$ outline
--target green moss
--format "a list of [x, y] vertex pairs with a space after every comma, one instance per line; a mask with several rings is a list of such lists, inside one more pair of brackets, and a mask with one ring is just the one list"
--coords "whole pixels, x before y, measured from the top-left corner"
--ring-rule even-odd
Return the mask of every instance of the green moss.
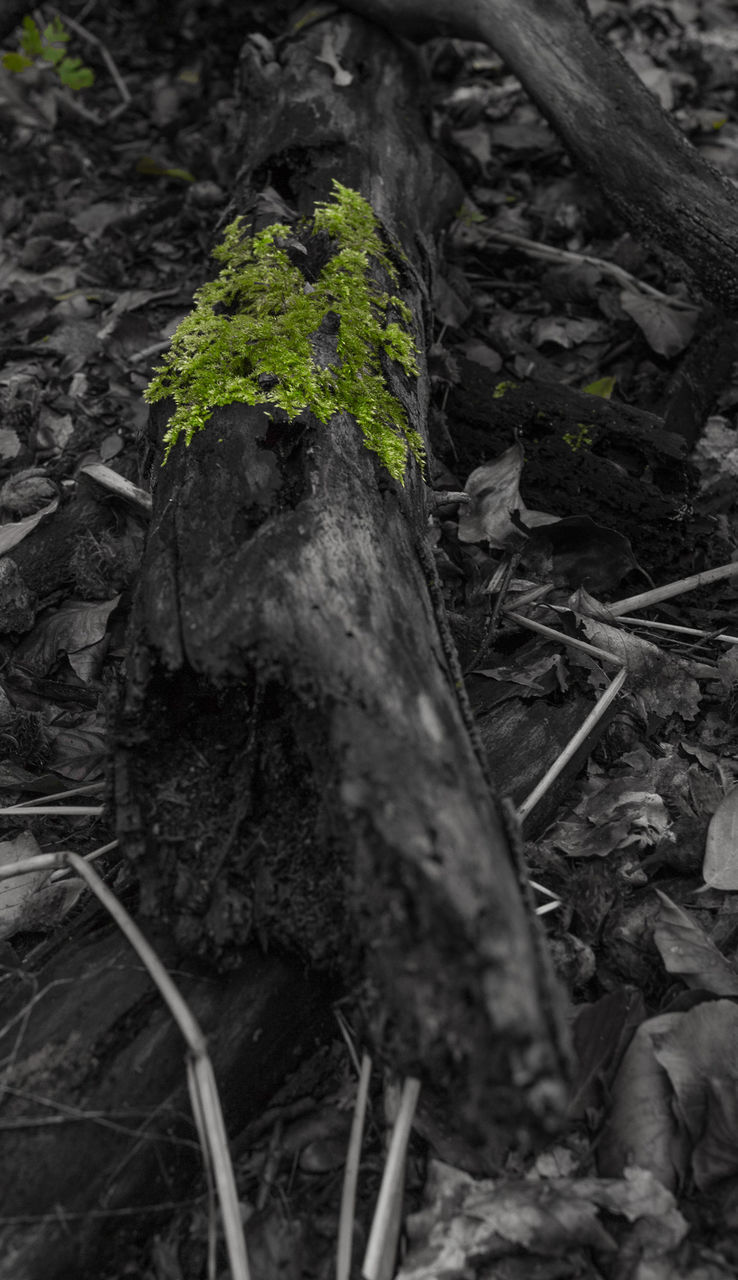
[[520, 384], [513, 381], [506, 381], [502, 380], [497, 384], [493, 392], [493, 399], [501, 398], [510, 391], [516, 390]]
[[[371, 270], [379, 266], [393, 284], [399, 276], [386, 253], [372, 207], [357, 193], [334, 181], [333, 200], [316, 206], [312, 227], [330, 237], [336, 250], [311, 284], [289, 258], [287, 248], [300, 252], [291, 227], [277, 222], [252, 236], [243, 236], [240, 217], [226, 228], [223, 242], [213, 254], [223, 264], [219, 275], [196, 291], [193, 310], [178, 326], [169, 349], [143, 397], [150, 403], [172, 395], [176, 404], [165, 438], [165, 460], [181, 435], [188, 445], [197, 431], [204, 427], [216, 406], [238, 401], [250, 404], [272, 403], [294, 418], [308, 407], [323, 424], [341, 411], [354, 415], [368, 448], [376, 452], [391, 475], [402, 482], [409, 451], [423, 465], [423, 438], [409, 426], [404, 408], [387, 389], [379, 360], [382, 350], [409, 375], [417, 376], [417, 347], [408, 328], [411, 316], [403, 301], [380, 288]], [[336, 327], [336, 358], [324, 368], [315, 360], [314, 337], [324, 320]]]
[[593, 424], [589, 424], [577, 423], [577, 433], [572, 432], [564, 434], [562, 439], [570, 448], [574, 452], [583, 447], [591, 446], [593, 442], [593, 437], [591, 433], [596, 430]]

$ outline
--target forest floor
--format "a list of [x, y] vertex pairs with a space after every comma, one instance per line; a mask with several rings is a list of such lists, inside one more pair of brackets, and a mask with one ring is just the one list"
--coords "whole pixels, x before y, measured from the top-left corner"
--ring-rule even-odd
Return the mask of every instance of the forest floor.
[[[738, 1269], [738, 909], [738, 625], [738, 376], [734, 325], [706, 307], [674, 260], [625, 233], [497, 56], [484, 46], [438, 39], [425, 46], [435, 140], [463, 180], [467, 195], [443, 241], [432, 350], [434, 487], [471, 496], [441, 507], [431, 535], [470, 696], [498, 784], [523, 809], [531, 883], [569, 1005], [576, 1060], [569, 1123], [545, 1150], [511, 1149], [493, 1170], [421, 1123], [410, 1147], [402, 1276], [726, 1278]], [[1, 815], [0, 865], [61, 848], [92, 854], [116, 891], [131, 888], [105, 805], [107, 693], [124, 666], [126, 621], [150, 509], [143, 448], [148, 410], [141, 396], [197, 286], [214, 271], [209, 253], [232, 217], [234, 75], [243, 39], [277, 59], [287, 6], [245, 5], [235, 32], [228, 4], [180, 3], [151, 17], [141, 4], [71, 6], [68, 51], [94, 70], [94, 84], [72, 91], [42, 58], [20, 74], [0, 67], [3, 185], [0, 191], [0, 558], [0, 603], [0, 787], [6, 807], [33, 802], [39, 813]], [[323, 1045], [233, 1148], [255, 1277], [331, 1275], [355, 1074], [337, 1023], [335, 1042]], [[738, 179], [738, 45], [731, 6], [715, 0], [589, 0], [595, 20], [700, 150], [730, 179]], [[595, 704], [624, 663], [628, 673], [617, 701], [584, 739], [554, 806], [531, 796], [520, 761], [494, 762], [492, 718], [515, 709], [524, 759], [527, 716], [551, 723], [576, 694]], [[11, 983], [89, 903], [78, 880], [43, 876], [0, 880], [0, 983]], [[201, 1199], [172, 1221], [131, 1238], [131, 1253], [108, 1273], [172, 1280], [203, 1274], [208, 1214]], [[361, 1259], [385, 1157], [380, 1081], [362, 1163], [354, 1258]], [[56, 560], [23, 566], [23, 541], [41, 526], [63, 541], [65, 505], [84, 493], [91, 519]], [[43, 804], [72, 798], [81, 811], [46, 815]], [[562, 639], [520, 628], [520, 610]], [[577, 639], [611, 655], [611, 667], [569, 642]], [[692, 576], [725, 566], [725, 572], [695, 585]]]

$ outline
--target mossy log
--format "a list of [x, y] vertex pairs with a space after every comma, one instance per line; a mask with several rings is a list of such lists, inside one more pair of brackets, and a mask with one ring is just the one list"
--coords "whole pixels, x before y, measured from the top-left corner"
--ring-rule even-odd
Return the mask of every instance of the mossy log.
[[[131, 676], [119, 722], [118, 766], [125, 777], [125, 804], [119, 802], [119, 833], [141, 880], [144, 912], [168, 923], [182, 947], [217, 963], [256, 935], [297, 952], [315, 966], [339, 973], [364, 1009], [369, 1036], [397, 1067], [453, 1092], [458, 1120], [480, 1140], [513, 1117], [548, 1122], [561, 1099], [561, 1036], [548, 971], [506, 832], [464, 721], [439, 595], [428, 581], [426, 490], [418, 466], [410, 461], [403, 488], [368, 453], [354, 419], [339, 413], [326, 428], [304, 414], [295, 423], [266, 416], [265, 407], [234, 404], [219, 409], [187, 449], [176, 447], [158, 473], [151, 529], [135, 608]], [[279, 64], [260, 65], [251, 48], [243, 70], [251, 104], [234, 204], [239, 211], [252, 209], [266, 184], [304, 215], [330, 196], [334, 177], [369, 200], [391, 242], [400, 244], [398, 292], [409, 309], [421, 353], [430, 344], [428, 303], [434, 234], [459, 200], [455, 181], [434, 156], [421, 116], [422, 89], [415, 57], [378, 30], [348, 15], [315, 26], [286, 46]], [[427, 440], [428, 378], [422, 360], [415, 380], [385, 361], [386, 385], [404, 406], [410, 428]], [[319, 58], [327, 33], [352, 84], [339, 86]], [[156, 449], [166, 426], [166, 405], [152, 421]]]

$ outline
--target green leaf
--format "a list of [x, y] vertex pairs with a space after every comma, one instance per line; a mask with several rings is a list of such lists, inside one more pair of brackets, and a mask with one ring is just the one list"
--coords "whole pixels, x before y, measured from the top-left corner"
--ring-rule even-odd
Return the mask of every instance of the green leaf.
[[189, 170], [173, 167], [163, 167], [150, 156], [143, 154], [136, 163], [136, 172], [150, 176], [165, 176], [191, 182], [197, 181]]
[[18, 52], [7, 52], [2, 55], [2, 65], [9, 71], [13, 73], [21, 73], [33, 65], [33, 60]]
[[95, 79], [93, 71], [89, 68], [81, 65], [81, 59], [65, 59], [58, 69], [60, 79], [65, 85], [73, 90], [89, 87], [93, 84]]
[[616, 384], [616, 377], [612, 376], [605, 376], [589, 384], [583, 388], [583, 392], [603, 398], [609, 399]]
[[57, 14], [52, 21], [44, 28], [43, 35], [45, 43], [64, 43], [69, 41], [69, 34], [60, 18]]
[[43, 45], [40, 56], [43, 60], [53, 65], [57, 65], [64, 57], [65, 52], [64, 48], [60, 48], [50, 45]]
[[30, 15], [26, 15], [23, 19], [22, 24], [22, 33], [20, 39], [21, 48], [26, 53], [32, 57], [40, 54], [42, 50], [42, 42], [40, 33], [37, 24]]

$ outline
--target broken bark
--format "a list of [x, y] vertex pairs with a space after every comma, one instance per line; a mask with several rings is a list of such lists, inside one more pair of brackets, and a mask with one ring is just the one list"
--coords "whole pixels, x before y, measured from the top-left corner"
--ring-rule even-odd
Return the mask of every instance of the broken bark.
[[[134, 662], [120, 722], [118, 832], [137, 866], [146, 914], [166, 919], [182, 946], [216, 961], [257, 933], [336, 971], [361, 995], [373, 1038], [397, 1066], [445, 1088], [453, 1081], [460, 1120], [480, 1138], [516, 1113], [544, 1120], [560, 1086], [560, 1041], [546, 961], [542, 958], [499, 812], [489, 793], [457, 693], [440, 595], [429, 593], [423, 482], [413, 465], [404, 490], [378, 469], [351, 420], [270, 424], [262, 409], [235, 404], [219, 411], [188, 449], [176, 448], [157, 481], [151, 530], [134, 617]], [[248, 55], [249, 139], [235, 207], [247, 210], [266, 183], [302, 212], [329, 195], [333, 176], [366, 196], [403, 252], [401, 292], [412, 312], [421, 351], [425, 348], [432, 233], [459, 195], [434, 157], [422, 123], [417, 65], [395, 42], [351, 16], [320, 24], [286, 47], [278, 76]], [[388, 386], [404, 403], [411, 426], [425, 435], [428, 381], [424, 371], [414, 385], [387, 365]], [[336, 89], [318, 56], [327, 29], [353, 84]], [[187, 778], [187, 803], [171, 803]]]
[[425, 40], [440, 34], [488, 43], [500, 54], [561, 139], [575, 163], [592, 176], [627, 227], [680, 257], [687, 275], [695, 279], [706, 294], [729, 313], [738, 311], [738, 193], [733, 185], [699, 154], [616, 49], [594, 31], [585, 5], [577, 0], [462, 0], [452, 5], [445, 0], [345, 0], [346, 7], [416, 40]]

